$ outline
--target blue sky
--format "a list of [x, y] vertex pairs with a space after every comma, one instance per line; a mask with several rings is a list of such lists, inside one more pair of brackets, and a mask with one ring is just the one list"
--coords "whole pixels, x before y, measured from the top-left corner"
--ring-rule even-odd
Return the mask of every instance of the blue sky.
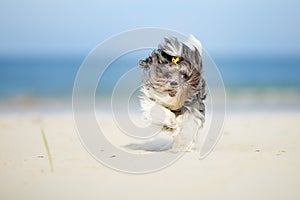
[[120, 1], [113, 0], [107, 1], [76, 1], [72, 0], [62, 1], [46, 0], [42, 1], [34, 0], [19, 1], [15, 0], [1, 0], [0, 5], [0, 54], [29, 54], [44, 53], [59, 54], [63, 53], [70, 54], [77, 53], [86, 54], [99, 43], [112, 35], [125, 30], [141, 27], [163, 27], [176, 30], [185, 34], [194, 34], [209, 52], [225, 54], [239, 53], [294, 54], [300, 54], [300, 1], [294, 0], [279, 0], [275, 1], [267, 0], [263, 1], [259, 0], [245, 1], [236, 0], [226, 1], [215, 0], [199, 1], [159, 1], [155, 0], [149, 1], [140, 1], [136, 0]]

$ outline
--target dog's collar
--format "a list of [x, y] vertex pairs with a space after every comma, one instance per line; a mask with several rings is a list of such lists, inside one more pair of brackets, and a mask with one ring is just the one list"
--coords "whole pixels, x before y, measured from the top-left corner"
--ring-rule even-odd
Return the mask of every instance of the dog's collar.
[[173, 113], [174, 113], [176, 117], [182, 114], [183, 114], [183, 110], [182, 107], [176, 110], [174, 110], [168, 109]]
[[[173, 113], [174, 113], [176, 117], [184, 113], [183, 108], [183, 107], [178, 108], [180, 109], [173, 110], [165, 106], [162, 106], [165, 108], [169, 110]], [[157, 101], [155, 99], [151, 98], [149, 98], [150, 100], [157, 103]]]

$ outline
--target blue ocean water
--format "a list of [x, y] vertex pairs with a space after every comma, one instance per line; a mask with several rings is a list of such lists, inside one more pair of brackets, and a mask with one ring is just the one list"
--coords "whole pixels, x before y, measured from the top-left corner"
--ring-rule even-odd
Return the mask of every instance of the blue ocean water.
[[220, 56], [215, 58], [215, 61], [223, 77], [225, 84], [230, 87], [256, 86], [259, 87], [284, 87], [291, 87], [298, 88], [300, 85], [300, 56], [294, 55], [287, 55], [283, 56], [273, 55], [261, 55], [257, 56], [251, 55], [243, 56]]
[[[5, 56], [0, 57], [0, 99], [5, 99], [25, 97], [38, 97], [42, 98], [71, 97], [72, 93], [73, 85], [77, 72], [84, 59], [85, 55], [75, 55], [71, 56]], [[261, 56], [245, 55], [241, 56], [227, 55], [218, 55], [213, 58], [220, 71], [226, 87], [230, 91], [239, 91], [248, 88], [254, 88], [258, 89], [269, 88], [284, 89], [291, 88], [300, 93], [300, 56], [283, 56], [267, 55]], [[120, 77], [130, 69], [138, 65], [138, 60], [147, 57], [151, 51], [132, 52], [130, 55], [121, 57], [111, 64], [110, 68], [106, 71], [106, 75], [101, 79], [100, 83], [107, 91], [111, 90], [113, 86]]]

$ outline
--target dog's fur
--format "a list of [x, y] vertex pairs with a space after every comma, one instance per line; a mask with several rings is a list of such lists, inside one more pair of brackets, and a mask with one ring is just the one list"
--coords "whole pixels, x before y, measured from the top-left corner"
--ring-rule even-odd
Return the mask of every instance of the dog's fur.
[[[196, 137], [198, 129], [202, 127], [205, 120], [205, 108], [204, 101], [206, 97], [206, 85], [203, 73], [202, 54], [202, 47], [199, 41], [192, 36], [185, 42], [181, 42], [173, 37], [165, 38], [163, 43], [158, 46], [158, 49], [154, 50], [148, 58], [140, 61], [140, 66], [144, 73], [140, 99], [142, 110], [145, 118], [155, 124], [161, 127], [161, 130], [167, 134], [172, 136], [174, 140], [172, 146], [172, 150], [186, 150], [189, 145]], [[191, 130], [191, 123], [196, 123], [196, 130]]]

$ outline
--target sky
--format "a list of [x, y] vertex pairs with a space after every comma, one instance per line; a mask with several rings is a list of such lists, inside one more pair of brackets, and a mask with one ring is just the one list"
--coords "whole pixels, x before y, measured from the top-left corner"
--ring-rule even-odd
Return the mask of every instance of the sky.
[[120, 32], [141, 27], [158, 27], [176, 30], [187, 35], [192, 34], [201, 41], [205, 49], [210, 52], [222, 54], [234, 54], [238, 53], [245, 54], [300, 54], [300, 0], [247, 0], [243, 1], [237, 0], [224, 1], [220, 0], [194, 1], [189, 0], [181, 1], [163, 1], [159, 0], [145, 1], [132, 0], [122, 1], [111, 0], [107, 1], [92, 0], [88, 1], [81, 1], [67, 0], [63, 1], [47, 0], [40, 1], [36, 0], [0, 0], [0, 55], [21, 54], [29, 55], [42, 54], [86, 54], [102, 41]]

